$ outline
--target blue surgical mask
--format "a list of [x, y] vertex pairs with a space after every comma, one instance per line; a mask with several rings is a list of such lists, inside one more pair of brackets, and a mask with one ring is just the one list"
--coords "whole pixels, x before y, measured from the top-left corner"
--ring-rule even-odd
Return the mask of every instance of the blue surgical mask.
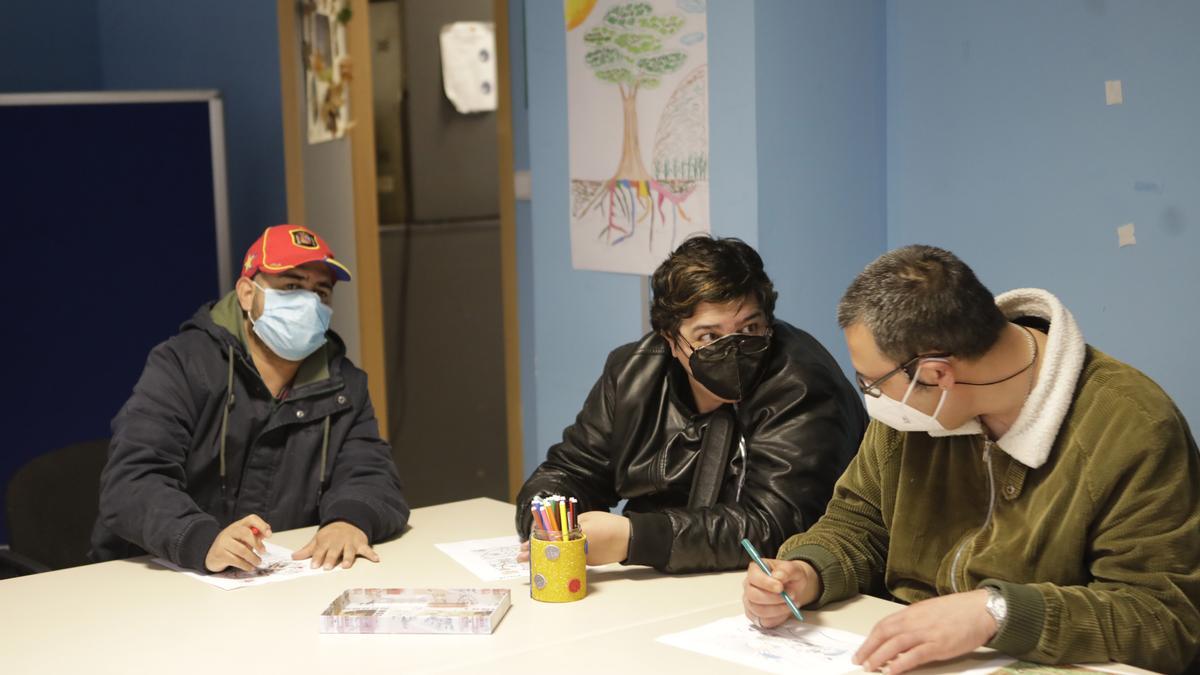
[[263, 312], [257, 320], [250, 318], [254, 332], [277, 356], [290, 361], [302, 361], [325, 343], [333, 310], [323, 303], [315, 292], [304, 290], [292, 290], [284, 291], [262, 287], [256, 282], [251, 282], [264, 293]]

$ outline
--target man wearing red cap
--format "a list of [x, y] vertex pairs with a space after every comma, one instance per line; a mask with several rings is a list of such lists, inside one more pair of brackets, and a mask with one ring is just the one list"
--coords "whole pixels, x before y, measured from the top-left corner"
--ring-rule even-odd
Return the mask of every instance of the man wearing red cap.
[[107, 560], [149, 553], [197, 571], [217, 572], [232, 567], [250, 571], [260, 562], [264, 539], [274, 531], [320, 524], [315, 537], [293, 555], [296, 559], [311, 559], [313, 567], [350, 567], [359, 555], [378, 562], [371, 544], [401, 533], [409, 514], [388, 444], [380, 438], [364, 374], [346, 358], [344, 344], [329, 328], [331, 294], [336, 281], [350, 281], [350, 274], [320, 237], [303, 226], [280, 225], [268, 228], [248, 250], [235, 289], [218, 302], [201, 308], [177, 335], [154, 348], [131, 397], [114, 419], [109, 458], [101, 477], [100, 512], [92, 536], [92, 559]]

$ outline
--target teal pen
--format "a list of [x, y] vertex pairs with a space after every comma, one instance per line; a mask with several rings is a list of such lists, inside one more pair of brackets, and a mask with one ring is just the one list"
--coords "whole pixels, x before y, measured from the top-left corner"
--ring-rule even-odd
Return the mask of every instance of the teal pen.
[[[747, 538], [743, 538], [740, 543], [754, 561], [766, 575], [771, 575], [771, 570], [761, 557], [751, 542]], [[780, 593], [796, 619], [803, 622], [804, 618], [799, 609], [785, 592]]]

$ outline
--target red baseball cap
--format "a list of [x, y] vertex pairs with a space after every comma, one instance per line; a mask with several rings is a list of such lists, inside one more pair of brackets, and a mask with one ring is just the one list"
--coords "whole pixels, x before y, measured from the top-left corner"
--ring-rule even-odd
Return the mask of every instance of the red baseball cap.
[[322, 261], [328, 265], [337, 279], [344, 281], [351, 281], [350, 271], [334, 258], [333, 252], [325, 241], [308, 228], [298, 225], [282, 224], [265, 229], [262, 235], [249, 248], [243, 262], [241, 276], [250, 278], [258, 272], [277, 274], [309, 262]]

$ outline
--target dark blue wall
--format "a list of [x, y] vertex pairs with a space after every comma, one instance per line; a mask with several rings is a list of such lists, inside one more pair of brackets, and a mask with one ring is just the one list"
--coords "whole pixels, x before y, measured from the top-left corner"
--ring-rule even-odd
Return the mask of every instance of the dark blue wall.
[[98, 0], [99, 53], [105, 90], [162, 89], [217, 89], [222, 95], [225, 111], [232, 259], [237, 262], [265, 227], [287, 221], [276, 3], [238, 0], [205, 0], [201, 2], [147, 2], [140, 0]]
[[49, 0], [16, 4], [6, 10], [0, 30], [0, 93], [59, 91], [183, 89], [217, 89], [224, 99], [232, 258], [237, 261], [265, 226], [286, 222], [286, 205], [277, 20], [275, 3], [232, 0], [206, 0], [202, 2], [145, 2], [138, 0]]
[[[8, 256], [6, 266], [23, 290], [9, 295], [8, 330], [12, 356], [5, 367], [13, 399], [5, 406], [6, 442], [0, 465], [0, 499], [15, 469], [30, 459], [65, 445], [109, 436], [109, 422], [129, 395], [151, 348], [176, 332], [180, 323], [218, 293], [208, 102], [30, 106], [0, 106], [0, 128], [22, 130], [6, 139], [0, 173]], [[0, 541], [7, 541], [6, 527], [0, 527]]]
[[0, 92], [61, 91], [95, 90], [103, 87], [98, 47], [97, 14], [96, 0], [40, 0], [6, 3], [0, 26]]
[[[230, 0], [195, 2], [145, 2], [137, 0], [49, 0], [8, 4], [0, 29], [0, 93], [152, 89], [217, 89], [224, 100], [232, 259], [236, 263], [264, 227], [286, 221], [286, 204], [276, 3]], [[180, 259], [180, 249], [167, 257], [132, 255], [119, 238], [100, 235], [126, 226], [112, 210], [101, 211], [65, 221], [86, 231], [61, 230], [63, 250], [86, 255], [98, 267], [86, 278], [43, 271], [19, 275], [32, 307], [44, 307], [81, 292], [92, 294], [97, 308], [119, 308], [105, 320], [89, 315], [81, 322], [65, 313], [18, 335], [38, 346], [22, 348], [34, 364], [60, 358], [76, 367], [77, 377], [64, 381], [31, 371], [22, 396], [31, 407], [8, 420], [25, 422], [30, 411], [58, 409], [54, 425], [35, 440], [0, 454], [0, 500], [9, 475], [30, 456], [66, 443], [107, 435], [107, 422], [127, 397], [151, 346], [171, 335], [202, 301], [217, 296], [216, 279], [207, 271], [192, 279], [195, 269], [215, 267], [215, 250], [192, 247]], [[190, 139], [148, 136], [133, 129], [115, 126], [107, 137], [63, 134], [62, 168], [52, 182], [52, 194], [15, 190], [13, 181], [0, 183], [0, 199], [25, 215], [64, 218], [72, 202], [85, 203], [96, 187], [78, 169], [110, 174], [119, 168], [74, 161], [101, 152], [119, 152], [134, 162], [129, 145], [209, 141], [205, 125]], [[188, 201], [158, 202], [159, 196], [178, 198], [178, 189], [195, 189], [211, 196], [211, 178], [186, 177], [171, 172], [160, 174], [166, 192], [148, 184], [127, 195], [132, 211], [153, 215], [157, 227], [176, 241], [212, 242], [212, 213], [197, 211]], [[89, 331], [119, 331], [128, 337], [122, 344], [136, 359], [105, 357], [88, 350]], [[3, 221], [6, 231], [25, 237], [26, 226], [9, 212]], [[71, 398], [74, 392], [95, 385], [105, 389], [104, 398]], [[140, 284], [118, 274], [108, 275], [108, 269], [138, 272]], [[54, 335], [71, 335], [71, 345], [43, 341]], [[199, 265], [195, 255], [207, 256], [211, 265]], [[7, 541], [6, 529], [0, 523], [0, 544]], [[8, 139], [0, 152], [9, 160]]]

